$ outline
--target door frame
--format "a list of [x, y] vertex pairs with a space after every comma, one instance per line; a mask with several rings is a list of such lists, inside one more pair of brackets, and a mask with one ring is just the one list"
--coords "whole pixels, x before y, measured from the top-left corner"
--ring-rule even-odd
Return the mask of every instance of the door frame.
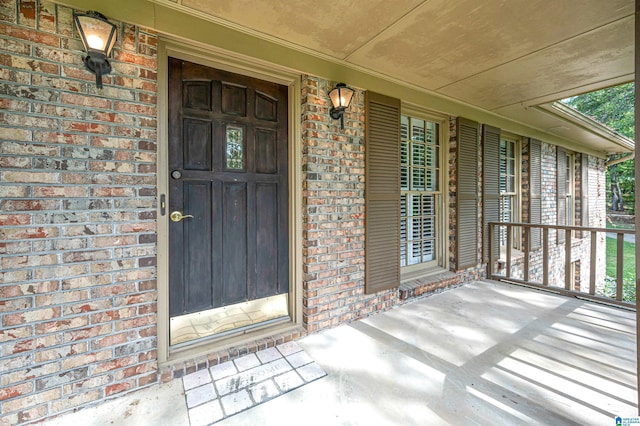
[[[300, 327], [302, 322], [302, 148], [300, 128], [301, 76], [299, 72], [212, 46], [161, 36], [158, 47], [157, 113], [158, 117], [157, 170], [157, 276], [157, 320], [158, 362], [160, 366], [191, 359], [198, 356]], [[169, 228], [168, 208], [162, 216], [161, 196], [164, 195], [168, 206], [169, 175], [168, 168], [168, 56], [219, 69], [288, 86], [288, 136], [289, 252], [289, 303], [290, 321], [270, 326], [256, 327], [251, 330], [232, 334], [172, 350], [169, 344]]]

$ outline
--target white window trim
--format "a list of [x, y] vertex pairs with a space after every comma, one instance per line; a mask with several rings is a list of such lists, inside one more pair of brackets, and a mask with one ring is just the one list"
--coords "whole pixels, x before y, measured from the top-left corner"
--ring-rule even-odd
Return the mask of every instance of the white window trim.
[[[522, 137], [518, 135], [503, 131], [500, 136], [501, 141], [506, 140], [514, 142], [515, 180], [515, 199], [514, 208], [516, 209], [513, 222], [522, 222], [522, 141]], [[522, 230], [518, 227], [513, 227], [513, 234], [512, 250], [522, 250]], [[501, 254], [506, 249], [506, 246], [500, 245]], [[500, 194], [500, 201], [502, 198], [502, 194]]]
[[440, 151], [440, 172], [438, 177], [440, 184], [440, 205], [436, 206], [438, 220], [437, 218], [436, 229], [437, 234], [436, 245], [437, 260], [418, 264], [405, 266], [401, 268], [401, 279], [404, 281], [408, 279], [412, 279], [449, 269], [450, 247], [448, 243], [449, 223], [449, 166], [449, 116], [430, 111], [414, 104], [403, 103], [401, 109], [401, 115], [417, 118], [433, 122], [438, 124], [439, 134], [438, 132]]

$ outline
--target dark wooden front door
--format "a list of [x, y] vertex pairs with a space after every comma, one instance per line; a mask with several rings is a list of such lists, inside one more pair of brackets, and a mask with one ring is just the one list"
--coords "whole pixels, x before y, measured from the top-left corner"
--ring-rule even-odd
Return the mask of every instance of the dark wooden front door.
[[194, 216], [170, 223], [170, 317], [177, 316], [288, 292], [288, 264], [287, 87], [277, 84], [170, 58], [169, 63], [169, 198], [167, 215], [176, 212]]

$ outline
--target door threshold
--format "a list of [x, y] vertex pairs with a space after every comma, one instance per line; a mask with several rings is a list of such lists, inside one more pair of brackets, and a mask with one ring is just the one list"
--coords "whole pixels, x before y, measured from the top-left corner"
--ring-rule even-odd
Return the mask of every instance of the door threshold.
[[287, 316], [282, 317], [269, 320], [263, 322], [242, 327], [207, 336], [181, 343], [170, 346], [172, 351], [180, 351], [186, 348], [189, 348], [193, 346], [198, 346], [204, 343], [222, 340], [228, 337], [237, 336], [260, 329], [282, 323], [290, 322], [291, 318]]
[[285, 320], [290, 320], [289, 312], [288, 293], [264, 298], [179, 316], [170, 319], [170, 344], [172, 349], [185, 347], [206, 340], [223, 338], [230, 335], [241, 334], [256, 327], [268, 325]]

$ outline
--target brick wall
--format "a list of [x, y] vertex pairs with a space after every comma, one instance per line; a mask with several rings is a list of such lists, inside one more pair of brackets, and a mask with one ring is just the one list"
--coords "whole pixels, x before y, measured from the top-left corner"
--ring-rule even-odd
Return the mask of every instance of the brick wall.
[[[157, 382], [159, 377], [164, 381], [313, 332], [364, 317], [399, 304], [397, 288], [372, 295], [364, 295], [364, 91], [358, 91], [345, 119], [345, 130], [339, 129], [339, 122], [329, 118], [328, 92], [336, 84], [316, 77], [302, 76], [303, 256], [303, 328], [236, 346], [167, 366], [158, 374], [156, 343], [156, 115], [157, 35], [152, 31], [118, 22], [118, 39], [112, 61], [114, 72], [104, 78], [105, 90], [97, 91], [94, 76], [83, 68], [81, 44], [73, 27], [71, 9], [43, 1], [0, 0], [0, 374], [0, 424], [24, 423], [48, 417]], [[450, 269], [455, 272], [456, 118], [449, 118], [449, 247]], [[599, 202], [604, 200], [603, 162], [594, 158], [589, 211], [600, 215]], [[484, 277], [484, 266], [456, 272], [460, 282]], [[478, 249], [480, 253], [482, 224], [478, 217]], [[478, 170], [482, 170], [480, 148], [478, 144]], [[546, 181], [555, 185], [555, 170]], [[478, 195], [483, 194], [479, 175]]]
[[[542, 143], [541, 157], [542, 175], [542, 188], [541, 195], [543, 224], [557, 224], [557, 204], [556, 159], [557, 147], [546, 143]], [[589, 156], [589, 227], [604, 227], [605, 210], [604, 185], [605, 174], [604, 160]], [[591, 245], [589, 233], [575, 233], [572, 241], [571, 262], [576, 265], [574, 289], [587, 292], [589, 288], [590, 274], [590, 255]], [[565, 243], [557, 244], [557, 230], [549, 230], [549, 285], [565, 288]], [[529, 150], [528, 143], [523, 143], [521, 176], [522, 194], [522, 222], [529, 222], [528, 200], [529, 196]], [[543, 251], [541, 249], [530, 253], [529, 278], [532, 282], [543, 283]], [[575, 185], [576, 211], [576, 226], [580, 226], [579, 217], [581, 207], [580, 192], [580, 183], [581, 167], [578, 155], [576, 161]], [[523, 253], [514, 251], [512, 259], [511, 277], [523, 279]], [[605, 255], [600, 255], [596, 267], [596, 277], [597, 289], [601, 290], [604, 283], [605, 267]], [[604, 254], [605, 244], [605, 234], [598, 234], [596, 252]]]
[[97, 92], [94, 75], [83, 69], [81, 43], [72, 24], [72, 10], [49, 2], [4, 0], [0, 2], [0, 319], [0, 423], [14, 424], [53, 415], [84, 404], [156, 382], [156, 237], [155, 210], [156, 180], [156, 61], [157, 37], [153, 32], [120, 23], [112, 62], [114, 73], [104, 78], [104, 91]]
[[372, 295], [364, 295], [364, 115], [364, 92], [357, 91], [350, 107], [345, 116], [345, 130], [340, 129], [339, 121], [329, 118], [330, 103], [328, 93], [336, 83], [309, 76], [303, 76], [302, 80], [303, 196], [303, 268], [304, 278], [303, 312], [305, 328], [310, 332], [358, 319], [389, 308], [397, 302], [398, 294], [397, 288]]

